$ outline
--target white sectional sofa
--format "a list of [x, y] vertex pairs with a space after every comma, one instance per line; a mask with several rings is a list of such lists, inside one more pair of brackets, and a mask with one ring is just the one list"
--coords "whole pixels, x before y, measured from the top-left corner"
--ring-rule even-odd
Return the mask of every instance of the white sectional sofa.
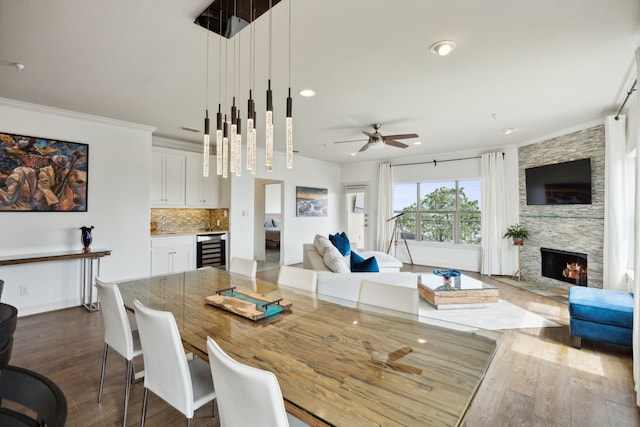
[[[311, 243], [303, 244], [303, 268], [317, 271], [317, 293], [356, 302], [358, 299], [362, 280], [367, 280], [412, 288], [417, 288], [417, 276], [409, 272], [399, 272], [403, 263], [391, 256], [382, 252], [372, 251], [356, 252], [364, 258], [375, 257], [379, 267], [380, 272], [333, 272], [325, 263], [324, 257], [319, 252], [315, 245]], [[345, 261], [348, 266], [350, 256], [345, 256]]]

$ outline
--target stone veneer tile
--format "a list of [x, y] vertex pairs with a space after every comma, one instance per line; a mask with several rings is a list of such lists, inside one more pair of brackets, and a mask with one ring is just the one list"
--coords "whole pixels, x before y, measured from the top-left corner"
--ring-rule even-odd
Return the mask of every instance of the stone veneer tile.
[[213, 231], [220, 230], [229, 230], [229, 218], [227, 209], [200, 209], [196, 208], [192, 209], [186, 208], [151, 208], [151, 222], [156, 222], [158, 227], [158, 231], [161, 231], [162, 217], [164, 216], [165, 232], [171, 232], [194, 231], [204, 230], [209, 226]]
[[[522, 147], [518, 149], [519, 167], [519, 190], [520, 222], [531, 234], [522, 248], [521, 259], [521, 267], [524, 274], [531, 280], [545, 284], [566, 289], [572, 284], [541, 276], [541, 247], [584, 253], [588, 255], [588, 286], [602, 288], [603, 274], [604, 204], [604, 190], [605, 142], [604, 125], [599, 125], [591, 128], [558, 137], [543, 142]], [[526, 168], [580, 159], [591, 158], [592, 177], [592, 205], [567, 205], [543, 206], [526, 204], [525, 173]]]

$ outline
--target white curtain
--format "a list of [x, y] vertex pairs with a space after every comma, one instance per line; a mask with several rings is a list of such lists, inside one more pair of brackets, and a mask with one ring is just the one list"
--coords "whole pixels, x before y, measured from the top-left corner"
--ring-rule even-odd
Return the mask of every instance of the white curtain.
[[[634, 296], [634, 317], [633, 340], [633, 362], [636, 397], [636, 404], [640, 406], [640, 203], [640, 154], [640, 131], [637, 131], [636, 135], [630, 135], [635, 138], [636, 156], [635, 204], [634, 217], [634, 239], [635, 243], [634, 258], [634, 284], [633, 288]], [[636, 95], [636, 100], [637, 104], [636, 115], [636, 122], [638, 125], [636, 129], [640, 128], [640, 96]], [[636, 74], [640, 69], [640, 47], [636, 51]]]
[[481, 221], [482, 235], [482, 255], [481, 274], [511, 275], [516, 271], [509, 254], [510, 246], [507, 240], [503, 236], [508, 225], [505, 182], [504, 177], [504, 162], [502, 152], [485, 154], [481, 155], [482, 177], [481, 187], [482, 195], [482, 217]]
[[625, 116], [620, 115], [617, 121], [614, 116], [607, 117], [605, 123], [605, 197], [603, 271], [603, 288], [617, 290], [628, 290], [626, 276], [629, 258], [628, 250], [629, 246], [628, 240], [630, 236], [627, 222], [627, 213], [631, 207], [627, 205], [626, 174], [626, 155]]
[[392, 192], [393, 188], [393, 169], [390, 163], [379, 165], [378, 199], [377, 220], [377, 245], [376, 250], [386, 252], [391, 235], [391, 223], [386, 220], [392, 216], [393, 210]]

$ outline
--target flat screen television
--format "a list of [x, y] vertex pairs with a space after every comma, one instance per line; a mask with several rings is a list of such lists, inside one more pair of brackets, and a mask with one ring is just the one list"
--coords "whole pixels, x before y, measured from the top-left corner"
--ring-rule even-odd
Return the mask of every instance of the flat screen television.
[[590, 158], [535, 167], [525, 169], [527, 205], [556, 205], [579, 204], [592, 204], [591, 169]]

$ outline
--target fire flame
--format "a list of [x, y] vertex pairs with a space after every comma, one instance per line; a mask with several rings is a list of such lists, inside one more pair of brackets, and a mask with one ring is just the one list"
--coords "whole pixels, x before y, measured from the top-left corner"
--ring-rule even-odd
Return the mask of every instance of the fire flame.
[[586, 267], [577, 262], [573, 262], [571, 263], [567, 263], [565, 268], [562, 273], [563, 277], [571, 279], [576, 280], [584, 279], [587, 275], [587, 271]]

